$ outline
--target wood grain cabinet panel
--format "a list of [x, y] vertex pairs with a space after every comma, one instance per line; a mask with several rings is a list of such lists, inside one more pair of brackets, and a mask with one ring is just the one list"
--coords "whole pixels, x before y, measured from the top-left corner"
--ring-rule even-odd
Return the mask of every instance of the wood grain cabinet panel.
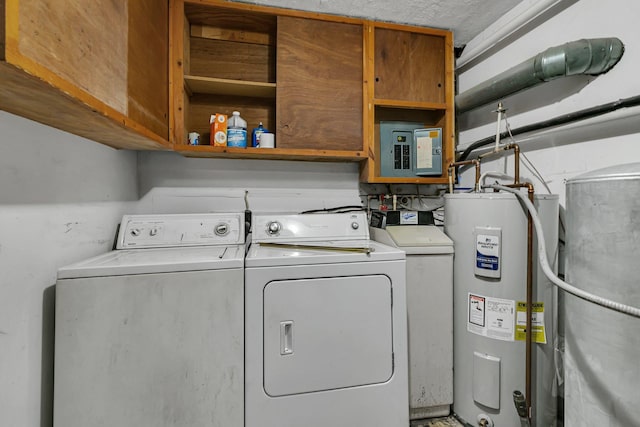
[[277, 144], [278, 148], [294, 148], [363, 151], [363, 25], [293, 17], [279, 16], [278, 21], [277, 44], [277, 88], [276, 92]]
[[[0, 0], [1, 25], [0, 82], [3, 94], [0, 103], [2, 109], [117, 148], [168, 149], [168, 3], [151, 0], [97, 2], [80, 0]], [[24, 99], [26, 93], [33, 94], [33, 99]]]
[[143, 0], [128, 0], [128, 40], [127, 63], [127, 115], [133, 120], [144, 126], [163, 139], [168, 140], [169, 101], [168, 74], [168, 5], [167, 1]]
[[444, 37], [394, 29], [375, 28], [375, 98], [417, 102], [444, 103], [446, 83], [445, 78], [445, 41]]
[[20, 0], [19, 5], [19, 28], [18, 49], [19, 53], [75, 85], [121, 113], [126, 114], [127, 108], [127, 39], [128, 34], [127, 1], [123, 0], [105, 2], [38, 0]]

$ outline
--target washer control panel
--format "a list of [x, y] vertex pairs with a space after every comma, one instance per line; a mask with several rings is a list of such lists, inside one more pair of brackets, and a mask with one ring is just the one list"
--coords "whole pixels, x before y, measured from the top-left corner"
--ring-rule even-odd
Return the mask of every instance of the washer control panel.
[[328, 241], [351, 240], [369, 240], [366, 212], [358, 212], [338, 213], [288, 214], [258, 214], [253, 216], [253, 234], [252, 241], [256, 242], [299, 241]]
[[244, 243], [244, 213], [226, 213], [222, 214], [178, 214], [156, 215], [125, 215], [122, 220], [115, 249], [166, 247], [218, 245], [240, 244]]

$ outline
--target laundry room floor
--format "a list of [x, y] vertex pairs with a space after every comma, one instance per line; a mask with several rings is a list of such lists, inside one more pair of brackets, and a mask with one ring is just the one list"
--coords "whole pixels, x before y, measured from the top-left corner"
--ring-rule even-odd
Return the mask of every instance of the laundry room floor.
[[445, 418], [440, 418], [414, 422], [411, 423], [411, 427], [465, 427], [453, 417], [447, 417]]

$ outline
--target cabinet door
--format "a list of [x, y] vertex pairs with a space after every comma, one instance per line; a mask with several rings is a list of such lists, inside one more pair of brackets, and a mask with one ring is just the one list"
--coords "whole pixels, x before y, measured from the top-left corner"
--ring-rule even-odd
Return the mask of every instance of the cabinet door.
[[340, 150], [363, 151], [363, 25], [280, 16], [278, 20], [277, 41], [277, 89], [276, 104], [277, 136], [276, 147], [288, 149], [301, 148], [323, 150]]
[[[92, 2], [81, 0], [4, 0], [2, 6], [6, 20], [2, 32], [5, 51], [2, 77], [8, 86], [6, 96], [2, 103], [4, 109], [89, 138], [122, 148], [157, 147], [168, 139], [168, 3], [151, 0]], [[19, 94], [30, 90], [37, 94], [29, 103], [20, 98]], [[21, 82], [15, 73], [19, 70], [25, 72]]]
[[381, 100], [393, 100], [417, 102], [445, 103], [445, 37], [407, 31], [382, 28], [375, 28], [375, 77], [374, 98]]

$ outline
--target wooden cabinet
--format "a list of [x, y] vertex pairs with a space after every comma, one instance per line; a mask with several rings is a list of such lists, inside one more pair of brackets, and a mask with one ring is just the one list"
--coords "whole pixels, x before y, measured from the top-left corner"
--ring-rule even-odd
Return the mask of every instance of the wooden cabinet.
[[[187, 156], [343, 161], [363, 160], [366, 154], [363, 144], [363, 26], [361, 21], [350, 18], [319, 19], [317, 14], [212, 0], [195, 2], [176, 0], [170, 2], [172, 46], [170, 59], [173, 100], [171, 132], [175, 150]], [[247, 122], [249, 140], [252, 129], [262, 122], [267, 129], [276, 134], [276, 149], [217, 147], [208, 145], [190, 146], [187, 138], [188, 132], [198, 132], [204, 145], [210, 140], [209, 119], [213, 113], [230, 114], [237, 110]]]
[[[447, 166], [454, 160], [454, 118], [453, 45], [452, 34], [447, 31], [379, 23], [372, 23], [367, 27], [366, 40], [368, 70], [367, 79], [369, 83], [366, 99], [368, 115], [365, 122], [369, 129], [367, 144], [368, 150], [368, 158], [361, 168], [361, 181], [373, 183], [411, 183], [422, 184], [447, 182]], [[392, 177], [382, 176], [380, 168], [381, 156], [389, 154], [381, 152], [380, 135], [380, 123], [386, 121], [399, 121], [419, 123], [426, 128], [442, 128], [442, 172], [439, 176], [421, 177]]]
[[407, 29], [393, 29], [374, 26], [374, 98], [379, 102], [385, 101], [392, 102], [403, 102], [416, 104], [427, 103], [444, 106], [446, 100], [445, 54], [446, 34], [426, 34]]
[[359, 152], [363, 151], [363, 41], [363, 25], [283, 16], [278, 19], [276, 112], [278, 148], [305, 148], [326, 150]]
[[[453, 49], [451, 32], [220, 0], [114, 0], [106, 2], [35, 0], [0, 0], [0, 108], [117, 148], [174, 150], [188, 156], [361, 162], [361, 180], [367, 182], [446, 183], [446, 166], [454, 157]], [[380, 174], [380, 123], [386, 121], [410, 121], [442, 129], [443, 151], [443, 175], [433, 177], [388, 178]], [[276, 149], [190, 146], [186, 137], [191, 130], [201, 134], [201, 142], [209, 142], [209, 117], [216, 112], [229, 115], [237, 110], [248, 123], [248, 133], [261, 122], [276, 135]]]
[[[173, 87], [171, 131], [175, 150], [187, 156], [343, 161], [362, 161], [361, 180], [367, 182], [446, 183], [446, 167], [454, 158], [453, 77], [453, 46], [451, 32], [349, 18], [215, 0], [171, 0], [171, 83]], [[390, 178], [380, 174], [380, 123], [385, 121], [410, 121], [442, 129], [442, 174], [438, 176]], [[187, 133], [193, 131], [200, 133], [205, 144], [209, 139], [209, 116], [215, 113], [231, 114], [236, 109], [248, 121], [248, 133], [261, 122], [276, 135], [276, 149], [237, 148], [187, 145]]]
[[177, 0], [170, 2], [171, 48], [170, 54], [172, 93], [172, 118], [170, 128], [174, 150], [188, 156], [212, 156], [246, 152], [246, 149], [227, 147], [220, 148], [207, 145], [193, 146], [188, 145], [188, 132], [199, 132], [202, 143], [208, 144], [210, 135], [209, 121], [212, 114], [219, 113], [231, 116], [233, 111], [239, 111], [248, 124], [248, 134], [261, 121], [267, 129], [275, 129], [276, 61], [275, 54], [276, 16], [232, 7], [219, 7]]
[[168, 141], [168, 5], [154, 0], [94, 2], [71, 0], [57, 2], [50, 0], [1, 0], [0, 5], [0, 60], [0, 108], [5, 110], [117, 148], [148, 149], [170, 149]]

